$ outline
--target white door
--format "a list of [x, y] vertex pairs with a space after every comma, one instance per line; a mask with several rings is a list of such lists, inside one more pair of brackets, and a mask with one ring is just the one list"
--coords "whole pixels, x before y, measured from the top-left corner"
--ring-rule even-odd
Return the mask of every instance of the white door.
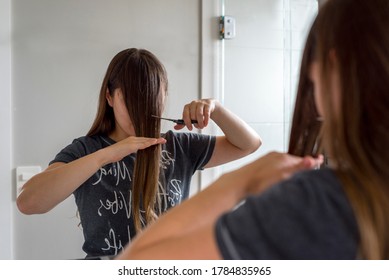
[[300, 59], [304, 45], [307, 32], [314, 17], [317, 13], [318, 5], [317, 0], [221, 0], [221, 14], [235, 18], [236, 32], [234, 39], [224, 39], [222, 48], [224, 84], [221, 95], [225, 106], [235, 112], [253, 127], [263, 139], [263, 146], [254, 154], [241, 160], [226, 165], [221, 168], [223, 172], [236, 168], [272, 150], [286, 151], [288, 146], [289, 132], [299, 70]]

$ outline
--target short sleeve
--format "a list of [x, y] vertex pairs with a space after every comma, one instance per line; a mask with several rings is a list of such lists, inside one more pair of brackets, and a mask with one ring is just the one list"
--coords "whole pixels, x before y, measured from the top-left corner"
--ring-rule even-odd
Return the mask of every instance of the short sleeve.
[[[324, 185], [318, 186], [317, 180], [297, 177], [274, 186], [259, 196], [249, 197], [240, 207], [222, 216], [217, 222], [215, 228], [216, 240], [221, 253], [225, 259], [354, 259], [356, 255], [358, 239], [358, 232], [356, 222], [350, 205], [338, 181], [333, 178], [323, 178]], [[320, 177], [319, 173], [315, 174]]]
[[61, 150], [49, 164], [50, 165], [57, 162], [69, 163], [86, 155], [86, 151], [85, 144], [81, 141], [78, 139], [74, 139], [73, 142]]
[[176, 158], [183, 157], [180, 159], [187, 163], [192, 163], [190, 164], [184, 164], [188, 167], [191, 166], [193, 172], [197, 170], [202, 170], [209, 161], [212, 156], [215, 147], [216, 137], [214, 136], [197, 133], [175, 133], [171, 131], [166, 132], [166, 137], [168, 141], [167, 145], [173, 145], [174, 147], [170, 146], [169, 150], [174, 150]]

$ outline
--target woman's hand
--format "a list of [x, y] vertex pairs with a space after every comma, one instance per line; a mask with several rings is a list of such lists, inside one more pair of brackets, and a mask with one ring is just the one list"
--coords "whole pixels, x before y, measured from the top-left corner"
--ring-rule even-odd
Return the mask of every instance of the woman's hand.
[[241, 185], [244, 188], [243, 197], [252, 194], [258, 194], [274, 184], [286, 179], [290, 177], [298, 171], [317, 168], [323, 163], [323, 157], [321, 154], [319, 157], [315, 158], [308, 156], [302, 158], [284, 153], [272, 152], [235, 171], [232, 171], [224, 176], [228, 176], [228, 181], [237, 186]]
[[[174, 129], [180, 130], [186, 126], [189, 130], [193, 130], [193, 126], [199, 129], [205, 128], [208, 124], [212, 114], [217, 107], [218, 103], [215, 99], [201, 99], [199, 100], [195, 100], [190, 103], [185, 105], [183, 111], [183, 119], [186, 125], [175, 125]], [[192, 124], [191, 120], [196, 120], [198, 124]]]
[[106, 163], [115, 162], [119, 161], [125, 157], [140, 150], [145, 149], [153, 145], [163, 144], [166, 143], [166, 139], [162, 138], [153, 138], [139, 137], [131, 136], [114, 144], [104, 149], [104, 150], [109, 158]]

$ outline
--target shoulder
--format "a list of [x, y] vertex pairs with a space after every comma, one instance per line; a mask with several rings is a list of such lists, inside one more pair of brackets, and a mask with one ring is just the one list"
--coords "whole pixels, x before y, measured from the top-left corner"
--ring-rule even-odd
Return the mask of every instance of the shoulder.
[[302, 184], [304, 185], [308, 183], [311, 184], [319, 185], [328, 187], [331, 189], [337, 189], [341, 188], [341, 183], [336, 175], [335, 171], [329, 168], [323, 168], [325, 169], [303, 171], [295, 174], [292, 178], [286, 181], [292, 184]]
[[70, 144], [63, 148], [49, 164], [56, 162], [63, 162], [67, 163], [84, 156], [92, 153], [98, 150], [108, 146], [114, 143], [113, 140], [109, 139], [108, 137], [96, 135], [97, 136], [85, 136], [79, 137], [73, 140]]
[[[322, 259], [353, 258], [356, 250], [358, 230], [354, 214], [340, 182], [332, 170], [326, 169], [301, 172], [291, 178], [273, 186], [260, 195], [249, 197], [242, 206], [222, 217], [219, 221], [220, 232], [226, 232], [242, 258], [313, 259]], [[250, 233], [241, 235], [245, 228], [250, 229]], [[222, 251], [227, 249], [225, 242], [221, 242]], [[226, 240], [219, 234], [220, 240]], [[249, 247], [256, 248], [250, 252]]]
[[82, 136], [77, 138], [73, 140], [72, 144], [79, 145], [83, 145], [89, 147], [100, 147], [100, 148], [108, 146], [114, 144], [114, 141], [108, 137], [100, 135], [94, 135], [92, 136]]
[[263, 194], [266, 198], [267, 195], [277, 197], [281, 197], [284, 199], [289, 199], [293, 202], [298, 201], [310, 200], [315, 197], [321, 197], [326, 198], [333, 197], [346, 198], [341, 183], [332, 169], [322, 169], [320, 170], [311, 170], [298, 173], [288, 180], [286, 180], [275, 185]]
[[[280, 215], [293, 213], [297, 216], [301, 215], [306, 219], [314, 218], [315, 215], [319, 216], [318, 219], [328, 217], [332, 215], [336, 216], [340, 212], [348, 216], [352, 216], [352, 209], [341, 183], [332, 169], [323, 169], [321, 170], [313, 170], [300, 172], [291, 178], [275, 185], [260, 195], [252, 199], [253, 207], [262, 207], [269, 204], [276, 205]], [[307, 209], [311, 212], [307, 217], [306, 213]]]
[[167, 140], [163, 147], [163, 151], [169, 153], [184, 166], [185, 164], [186, 168], [181, 169], [187, 169], [191, 176], [197, 170], [202, 170], [207, 163], [211, 157], [215, 146], [215, 136], [208, 135], [206, 134], [196, 133], [178, 132], [168, 131], [164, 134], [161, 135]]
[[201, 145], [202, 146], [210, 146], [214, 145], [216, 137], [214, 136], [205, 134], [188, 132], [174, 132], [170, 130], [165, 133], [161, 135], [167, 140], [167, 144], [171, 144], [178, 145], [182, 147]]

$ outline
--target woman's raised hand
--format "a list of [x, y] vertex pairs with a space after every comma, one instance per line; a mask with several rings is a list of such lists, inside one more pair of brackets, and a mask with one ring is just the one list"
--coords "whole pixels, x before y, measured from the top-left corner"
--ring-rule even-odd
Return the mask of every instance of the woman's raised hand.
[[[216, 108], [217, 108], [218, 104], [217, 100], [213, 99], [202, 99], [198, 100], [195, 100], [185, 105], [183, 111], [183, 118], [185, 125], [178, 124], [174, 128], [178, 130], [183, 128], [186, 126], [189, 130], [193, 130], [193, 126], [199, 129], [205, 128], [208, 124], [212, 114]], [[197, 122], [196, 124], [192, 124], [192, 120], [196, 120]]]

